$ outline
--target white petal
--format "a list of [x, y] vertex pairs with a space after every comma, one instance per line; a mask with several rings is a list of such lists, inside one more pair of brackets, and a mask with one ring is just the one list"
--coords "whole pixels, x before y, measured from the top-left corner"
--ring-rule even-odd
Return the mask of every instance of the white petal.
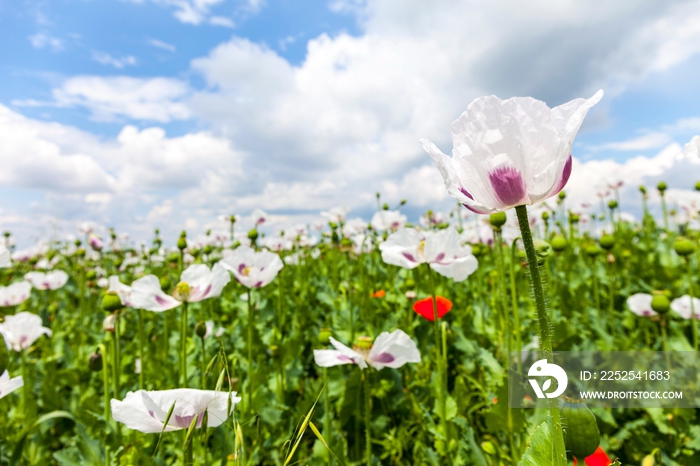
[[352, 360], [341, 352], [337, 350], [313, 350], [315, 363], [321, 367], [331, 367], [339, 365], [354, 364], [353, 360]]
[[417, 363], [421, 362], [421, 356], [414, 341], [402, 330], [398, 329], [390, 333], [384, 332], [377, 337], [369, 354], [368, 361], [375, 369], [380, 370], [384, 367], [397, 368], [402, 366], [407, 363]]
[[147, 275], [131, 283], [131, 289], [130, 302], [132, 307], [157, 312], [162, 312], [176, 307], [181, 304], [177, 299], [164, 293], [160, 287], [160, 280], [154, 275]]
[[347, 357], [354, 363], [358, 365], [362, 369], [366, 369], [367, 365], [362, 355], [356, 352], [347, 346], [338, 341], [330, 336], [329, 341], [339, 352]]
[[644, 293], [638, 293], [628, 297], [627, 301], [627, 305], [631, 311], [635, 314], [639, 316], [651, 316], [658, 314], [652, 309], [651, 304], [653, 297], [652, 295]]

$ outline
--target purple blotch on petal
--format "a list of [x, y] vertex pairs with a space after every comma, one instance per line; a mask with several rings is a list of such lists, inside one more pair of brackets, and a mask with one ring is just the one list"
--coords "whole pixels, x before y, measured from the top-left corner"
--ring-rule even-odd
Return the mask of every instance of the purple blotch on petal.
[[489, 179], [496, 195], [499, 201], [506, 206], [514, 206], [520, 204], [523, 200], [526, 193], [525, 184], [523, 180], [522, 175], [517, 169], [507, 166], [502, 166], [497, 168], [489, 174]]
[[352, 359], [345, 355], [340, 355], [336, 358], [338, 358], [338, 360], [345, 362], [349, 361], [352, 362]]
[[244, 270], [246, 267], [247, 266], [243, 263], [241, 263], [238, 268], [238, 272], [242, 274]]
[[385, 352], [380, 354], [374, 358], [372, 359], [376, 362], [387, 364], [392, 362], [396, 359], [395, 358], [394, 356], [390, 354]]
[[554, 193], [552, 194], [556, 194], [564, 188], [568, 181], [571, 174], [572, 168], [572, 157], [570, 154], [563, 168], [561, 179]]
[[474, 200], [473, 196], [465, 189], [462, 187], [458, 187], [459, 191], [467, 197], [472, 200]]
[[154, 298], [157, 303], [161, 305], [163, 305], [167, 304], [167, 301], [163, 298], [157, 295], [155, 295]]
[[410, 253], [404, 252], [403, 251], [403, 256], [408, 259], [408, 260], [413, 262], [417, 262], [414, 257]]
[[443, 260], [445, 258], [445, 254], [444, 253], [440, 253], [436, 256], [435, 261], [435, 262], [439, 262]]

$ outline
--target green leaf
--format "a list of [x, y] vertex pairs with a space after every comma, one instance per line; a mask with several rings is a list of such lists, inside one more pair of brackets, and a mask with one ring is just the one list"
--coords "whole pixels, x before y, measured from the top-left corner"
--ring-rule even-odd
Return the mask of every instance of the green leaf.
[[520, 466], [540, 466], [557, 465], [554, 452], [554, 442], [547, 422], [545, 421], [537, 427], [531, 438], [530, 444], [518, 464]]

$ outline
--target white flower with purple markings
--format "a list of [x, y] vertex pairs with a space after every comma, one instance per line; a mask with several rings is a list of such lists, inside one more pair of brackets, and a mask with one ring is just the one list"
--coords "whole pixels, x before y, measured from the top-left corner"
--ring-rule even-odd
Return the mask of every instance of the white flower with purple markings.
[[4, 371], [0, 377], [0, 399], [8, 395], [23, 386], [23, 378], [20, 376], [11, 379], [8, 371]]
[[650, 317], [658, 314], [653, 310], [651, 305], [653, 297], [651, 294], [643, 293], [637, 293], [632, 295], [627, 298], [627, 305], [631, 312], [639, 316], [644, 317]]
[[681, 317], [684, 319], [691, 319], [694, 313], [696, 320], [700, 318], [700, 298], [691, 298], [688, 294], [676, 299], [671, 302], [671, 309]]
[[42, 272], [30, 272], [24, 275], [24, 279], [31, 283], [34, 288], [38, 290], [55, 290], [64, 286], [68, 280], [68, 276], [64, 271], [58, 270], [44, 273]]
[[19, 281], [5, 287], [0, 287], [0, 306], [13, 306], [18, 305], [27, 300], [30, 296], [32, 285], [26, 281]]
[[[206, 414], [207, 421], [206, 427], [217, 427], [226, 421], [241, 398], [235, 396], [236, 392], [227, 392], [191, 389], [171, 389], [173, 390], [153, 391], [139, 390], [135, 392], [128, 392], [124, 400], [111, 399], [111, 406], [113, 419], [131, 429], [146, 433], [157, 433], [175, 431], [189, 428], [194, 420], [197, 428], [201, 428]], [[170, 418], [166, 424], [167, 414], [173, 408]]]
[[479, 214], [488, 214], [506, 210], [519, 205], [531, 205], [556, 195], [566, 185], [572, 170], [572, 143], [589, 109], [601, 100], [603, 94], [602, 89], [589, 99], [577, 99], [551, 109], [544, 102], [528, 97], [516, 97], [506, 100], [491, 96], [479, 98], [473, 101], [462, 115], [452, 123], [453, 156], [449, 157], [443, 153], [431, 142], [426, 139], [419, 140], [435, 163], [443, 178], [448, 192], [468, 209]]
[[0, 324], [0, 333], [4, 337], [7, 348], [19, 352], [28, 348], [39, 338], [43, 335], [52, 336], [52, 331], [42, 325], [42, 319], [38, 316], [29, 312], [20, 312], [14, 315], [9, 315], [5, 317], [5, 321]]
[[246, 246], [240, 246], [232, 251], [224, 251], [224, 258], [217, 265], [221, 264], [221, 266], [230, 271], [238, 282], [249, 288], [261, 288], [272, 282], [279, 272], [284, 266], [284, 264], [278, 255], [269, 251], [263, 251], [257, 252], [251, 248]]
[[407, 221], [407, 217], [398, 211], [381, 210], [374, 214], [371, 220], [371, 225], [375, 230], [382, 231], [388, 230], [395, 231], [404, 227]]
[[329, 341], [335, 349], [331, 350], [314, 350], [314, 358], [317, 365], [321, 367], [329, 367], [347, 364], [354, 364], [365, 370], [369, 365], [380, 371], [383, 367], [398, 368], [407, 363], [421, 363], [421, 356], [414, 341], [402, 330], [398, 329], [390, 333], [386, 332], [381, 333], [373, 343], [365, 337], [352, 349], [331, 337]]

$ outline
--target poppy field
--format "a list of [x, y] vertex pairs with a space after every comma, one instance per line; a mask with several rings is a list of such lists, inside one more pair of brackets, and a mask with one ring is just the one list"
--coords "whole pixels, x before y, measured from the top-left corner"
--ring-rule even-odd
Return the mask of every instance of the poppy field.
[[[443, 177], [456, 208], [444, 213], [429, 211], [412, 225], [396, 206], [385, 205], [377, 192], [377, 211], [368, 223], [340, 206], [319, 214], [319, 222], [272, 233], [265, 231], [266, 213], [252, 212], [253, 229], [239, 232], [240, 216], [225, 216], [221, 229], [198, 236], [183, 231], [178, 241], [168, 245], [156, 230], [148, 243], [136, 246], [113, 230], [101, 238], [92, 223], [83, 223], [72, 239], [47, 241], [29, 249], [14, 248], [10, 231], [0, 249], [0, 408], [0, 464], [15, 465], [361, 465], [671, 465], [700, 465], [700, 418], [696, 409], [589, 409], [583, 400], [554, 400], [547, 409], [509, 409], [508, 377], [525, 378], [523, 370], [510, 371], [511, 352], [596, 351], [698, 351], [700, 307], [699, 227], [700, 186], [640, 186], [638, 199], [620, 199], [617, 193], [624, 179], [610, 180], [593, 205], [568, 205], [566, 194], [573, 140], [588, 110], [601, 99], [601, 92], [588, 99], [577, 99], [552, 110], [532, 98], [478, 98], [452, 126], [454, 153], [450, 158], [428, 140], [420, 140]], [[641, 202], [644, 210], [637, 220], [623, 213], [627, 206]], [[669, 196], [672, 189], [685, 191], [685, 196]]]

